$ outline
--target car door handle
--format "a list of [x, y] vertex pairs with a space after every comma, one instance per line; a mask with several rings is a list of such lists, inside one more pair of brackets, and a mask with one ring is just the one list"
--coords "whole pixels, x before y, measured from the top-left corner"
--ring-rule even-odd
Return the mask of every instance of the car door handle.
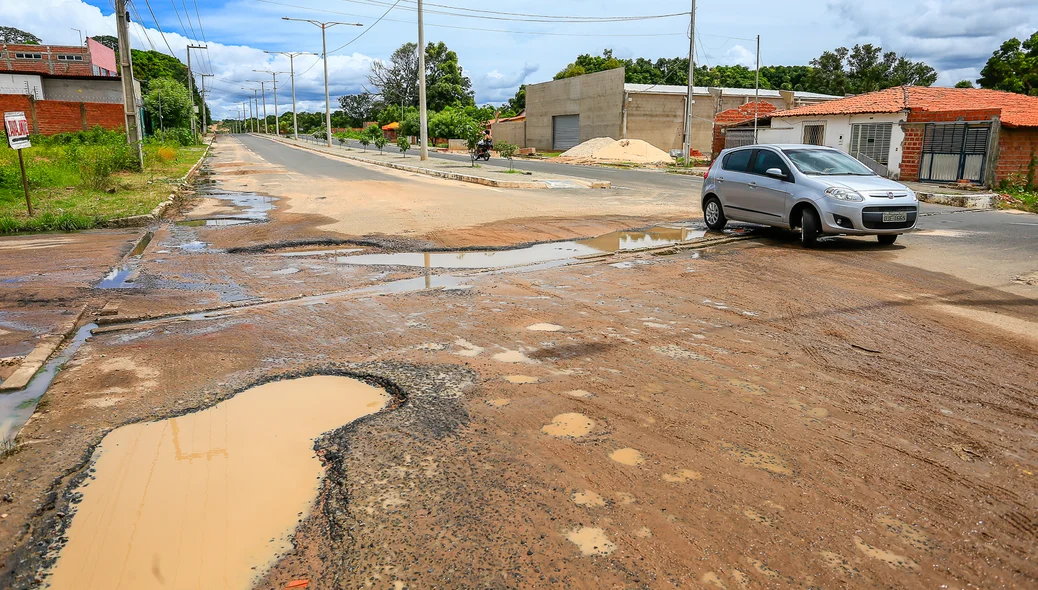
[[748, 185], [748, 186], [752, 188], [756, 188], [758, 186], [757, 183], [753, 182], [749, 182]]
[[717, 177], [716, 180], [718, 182], [724, 182], [724, 178], [722, 177]]

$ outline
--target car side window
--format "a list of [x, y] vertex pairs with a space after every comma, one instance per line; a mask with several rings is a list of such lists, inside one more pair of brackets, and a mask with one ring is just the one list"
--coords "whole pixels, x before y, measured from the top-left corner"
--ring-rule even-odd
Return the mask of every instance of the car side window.
[[722, 161], [722, 169], [730, 171], [746, 172], [748, 167], [753, 150], [741, 150], [730, 153], [725, 156]]
[[757, 152], [752, 169], [753, 174], [766, 175], [767, 170], [773, 168], [781, 169], [787, 180], [793, 180], [788, 167], [778, 154], [770, 150], [762, 149]]

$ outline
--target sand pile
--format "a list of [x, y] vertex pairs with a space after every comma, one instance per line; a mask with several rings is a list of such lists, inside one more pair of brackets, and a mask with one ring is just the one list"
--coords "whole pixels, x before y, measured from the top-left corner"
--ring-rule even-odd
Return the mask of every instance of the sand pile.
[[616, 142], [613, 138], [607, 137], [594, 138], [579, 144], [559, 155], [559, 157], [572, 158], [580, 158], [582, 159], [591, 158], [596, 151]]
[[604, 162], [626, 162], [640, 164], [668, 163], [673, 161], [672, 157], [666, 152], [642, 140], [634, 139], [613, 140], [606, 137], [589, 140], [574, 147], [560, 155], [560, 158], [568, 158], [587, 161]]

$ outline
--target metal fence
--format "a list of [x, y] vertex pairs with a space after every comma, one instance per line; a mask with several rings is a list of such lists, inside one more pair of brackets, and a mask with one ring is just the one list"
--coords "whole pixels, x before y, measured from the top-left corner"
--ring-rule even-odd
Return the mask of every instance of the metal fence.
[[887, 166], [878, 162], [862, 152], [858, 152], [855, 156], [858, 160], [869, 168], [878, 175], [885, 177], [889, 177], [889, 170]]

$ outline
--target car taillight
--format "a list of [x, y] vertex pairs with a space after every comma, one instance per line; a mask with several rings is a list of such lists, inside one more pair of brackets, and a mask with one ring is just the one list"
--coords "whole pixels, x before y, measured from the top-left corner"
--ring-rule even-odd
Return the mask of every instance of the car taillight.
[[710, 168], [709, 166], [703, 176], [704, 180], [708, 178], [710, 170]]

